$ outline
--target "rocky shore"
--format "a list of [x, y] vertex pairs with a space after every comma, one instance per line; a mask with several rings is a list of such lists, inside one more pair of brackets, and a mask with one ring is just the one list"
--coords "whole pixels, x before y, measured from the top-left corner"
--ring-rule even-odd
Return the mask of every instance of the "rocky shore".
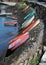
[[40, 46], [40, 48], [41, 52], [42, 50], [42, 42], [43, 38], [44, 26], [43, 22], [40, 22], [39, 25], [34, 28], [30, 33], [30, 39], [26, 42], [24, 43], [26, 44], [24, 44], [15, 50], [10, 56], [5, 58], [5, 62], [3, 61], [0, 62], [1, 65], [29, 65], [29, 62], [35, 54], [35, 52], [36, 54]]

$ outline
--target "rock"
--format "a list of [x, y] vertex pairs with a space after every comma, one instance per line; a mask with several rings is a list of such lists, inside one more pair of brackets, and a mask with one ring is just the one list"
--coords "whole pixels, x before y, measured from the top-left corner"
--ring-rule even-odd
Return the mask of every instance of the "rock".
[[29, 41], [34, 41], [34, 37], [33, 37], [29, 39], [31, 40]]
[[46, 62], [46, 52], [45, 52], [42, 57], [41, 62]]
[[39, 63], [39, 65], [46, 65], [46, 63]]
[[26, 65], [31, 65], [29, 63]]
[[23, 63], [20, 63], [20, 65], [23, 65]]
[[44, 46], [44, 51], [46, 51], [46, 46]]
[[27, 65], [28, 61], [27, 59], [24, 64], [25, 65]]
[[14, 65], [14, 63], [10, 64], [13, 65]]

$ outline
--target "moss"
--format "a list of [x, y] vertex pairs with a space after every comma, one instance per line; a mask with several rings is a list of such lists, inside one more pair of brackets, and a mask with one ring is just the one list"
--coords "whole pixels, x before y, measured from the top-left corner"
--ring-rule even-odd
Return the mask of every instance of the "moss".
[[39, 60], [41, 56], [42, 55], [38, 54], [32, 58], [29, 62], [30, 65], [37, 65], [39, 62]]

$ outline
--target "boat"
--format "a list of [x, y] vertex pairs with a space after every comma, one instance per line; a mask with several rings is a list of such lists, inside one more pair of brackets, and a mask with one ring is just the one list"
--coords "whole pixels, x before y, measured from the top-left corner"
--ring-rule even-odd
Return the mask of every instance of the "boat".
[[24, 33], [31, 30], [40, 23], [40, 19], [38, 19], [34, 21], [22, 32]]
[[19, 7], [18, 8], [19, 11], [26, 7], [27, 5], [24, 3], [20, 3]]
[[7, 16], [12, 15], [12, 13], [0, 13], [0, 16]]
[[31, 24], [35, 17], [34, 14], [30, 19], [25, 21], [22, 25], [22, 28], [25, 28]]
[[22, 13], [23, 12], [28, 9], [29, 6], [26, 6], [26, 7], [22, 9]]
[[[12, 51], [21, 45], [28, 40], [26, 39], [29, 39], [29, 33], [27, 32], [23, 34], [21, 34], [9, 42], [9, 44], [10, 44], [8, 49], [10, 49]], [[12, 41], [12, 42], [11, 43], [11, 41]]]
[[4, 25], [7, 26], [16, 26], [17, 24], [17, 22], [4, 22]]
[[33, 16], [35, 13], [35, 11], [33, 9], [32, 12], [30, 12], [26, 17], [25, 15], [24, 20], [28, 19], [28, 18]]

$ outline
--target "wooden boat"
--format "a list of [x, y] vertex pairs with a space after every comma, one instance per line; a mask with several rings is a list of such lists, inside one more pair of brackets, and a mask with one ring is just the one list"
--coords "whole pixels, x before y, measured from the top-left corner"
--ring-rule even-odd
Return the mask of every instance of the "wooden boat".
[[25, 15], [24, 20], [26, 20], [30, 17], [31, 17], [36, 13], [33, 9], [32, 12], [30, 12], [26, 17]]
[[22, 25], [22, 28], [25, 28], [31, 24], [35, 17], [34, 14], [30, 19], [25, 21]]
[[[12, 51], [21, 45], [28, 40], [26, 39], [29, 39], [29, 33], [27, 32], [25, 33], [20, 35], [16, 37], [16, 38], [10, 41], [9, 49], [8, 47], [8, 49], [12, 50]], [[15, 40], [15, 41], [14, 42], [14, 40]], [[11, 42], [12, 41], [12, 44]]]
[[17, 22], [4, 22], [4, 25], [9, 26], [16, 26]]
[[34, 21], [22, 32], [24, 33], [30, 30], [31, 30], [40, 23], [40, 19]]
[[29, 6], [27, 6], [21, 11], [23, 12], [28, 9]]

